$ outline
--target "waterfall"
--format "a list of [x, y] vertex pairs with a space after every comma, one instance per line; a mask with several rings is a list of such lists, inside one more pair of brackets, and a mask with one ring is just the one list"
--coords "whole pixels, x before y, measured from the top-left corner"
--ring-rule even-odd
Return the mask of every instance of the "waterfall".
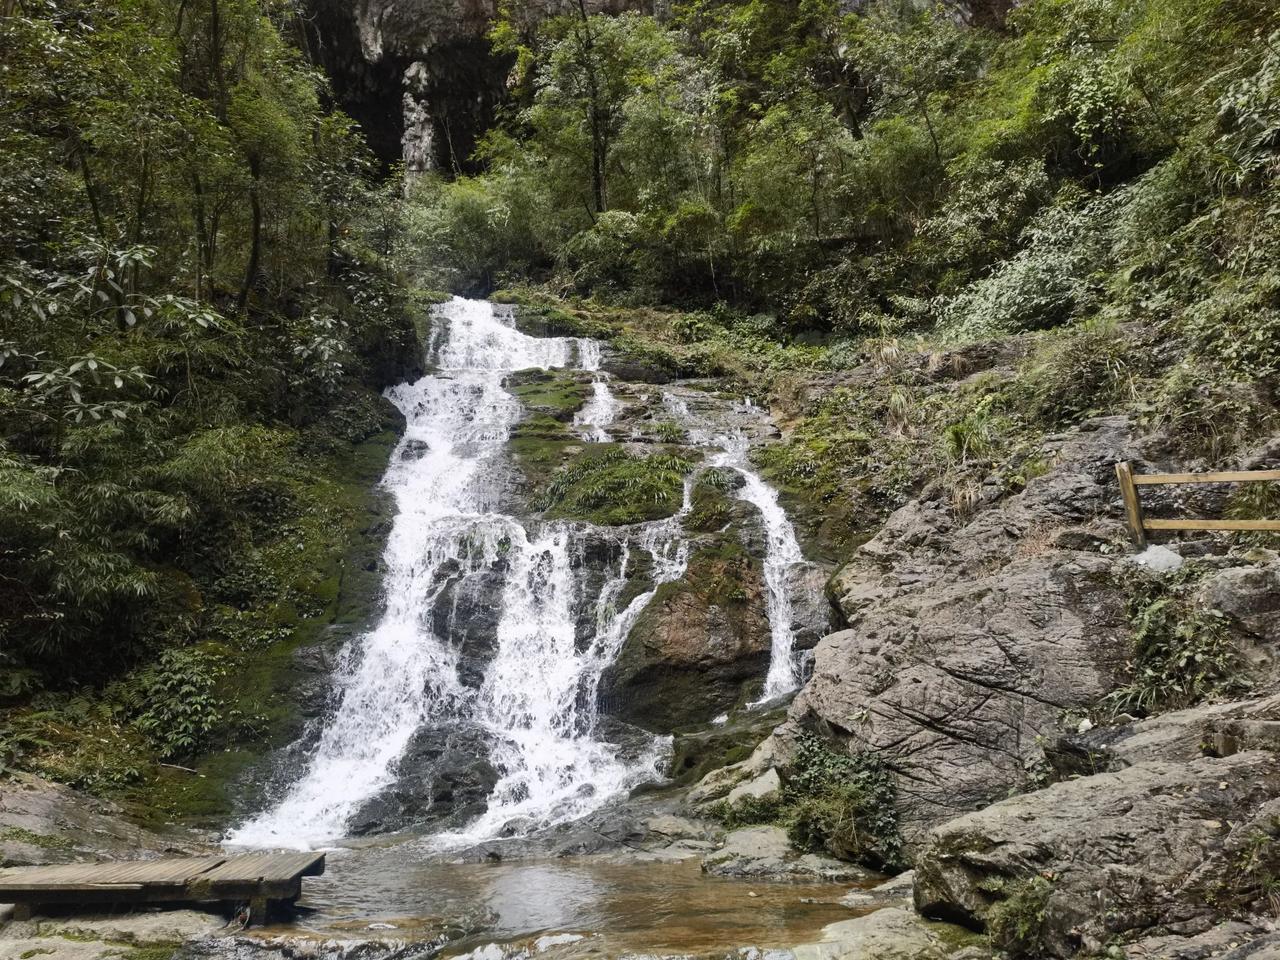
[[766, 593], [766, 606], [771, 634], [771, 655], [761, 702], [794, 691], [800, 684], [793, 653], [794, 639], [794, 613], [792, 603], [791, 573], [799, 566], [806, 563], [791, 523], [779, 503], [777, 492], [766, 484], [759, 474], [747, 464], [744, 445], [740, 450], [730, 450], [712, 460], [714, 464], [733, 468], [743, 477], [744, 483], [737, 493], [738, 497], [754, 505], [760, 513], [766, 536], [766, 549], [763, 565]]
[[[763, 566], [766, 591], [766, 608], [771, 634], [770, 662], [760, 703], [791, 692], [799, 687], [799, 677], [793, 653], [795, 635], [792, 596], [792, 575], [799, 567], [807, 565], [791, 522], [779, 502], [778, 495], [749, 463], [749, 438], [739, 429], [717, 432], [695, 418], [686, 401], [667, 393], [663, 399], [665, 408], [686, 427], [691, 443], [718, 449], [707, 461], [710, 466], [731, 469], [744, 479], [736, 494], [738, 498], [752, 504], [759, 512], [766, 537], [766, 546]], [[750, 413], [755, 408], [748, 397], [741, 412]]]
[[604, 376], [598, 376], [593, 383], [593, 395], [583, 407], [574, 417], [574, 425], [579, 428], [579, 435], [592, 442], [608, 442], [610, 438], [604, 427], [613, 423], [621, 406], [614, 396]]
[[[386, 609], [375, 627], [346, 648], [335, 671], [336, 705], [301, 775], [276, 804], [230, 833], [228, 844], [309, 847], [338, 839], [361, 806], [396, 781], [399, 761], [419, 730], [464, 722], [483, 731], [498, 779], [483, 814], [465, 828], [434, 838], [443, 847], [577, 818], [654, 775], [665, 754], [666, 740], [655, 738], [629, 755], [597, 737], [597, 688], [636, 621], [661, 585], [683, 576], [690, 553], [681, 522], [691, 507], [692, 476], [686, 479], [682, 509], [673, 517], [625, 528], [598, 528], [589, 524], [524, 522], [501, 511], [505, 444], [523, 412], [519, 401], [501, 387], [509, 372], [533, 367], [599, 370], [601, 345], [585, 338], [532, 338], [517, 331], [486, 302], [456, 298], [436, 309], [427, 349], [433, 373], [386, 392], [406, 418], [406, 430], [383, 480], [398, 508], [384, 554]], [[765, 571], [773, 646], [765, 696], [795, 689], [787, 573], [801, 558], [792, 530], [771, 489], [749, 468], [741, 435], [708, 437], [694, 431], [696, 442], [713, 450], [705, 465], [731, 467], [746, 479], [738, 495], [758, 506], [768, 537]], [[498, 575], [494, 652], [477, 687], [461, 682], [458, 644], [435, 607], [452, 612], [451, 588], [470, 575]], [[603, 442], [620, 406], [602, 374], [575, 423], [586, 438]], [[611, 545], [606, 581], [588, 597], [580, 562], [587, 541]], [[618, 609], [639, 552], [650, 560], [645, 590]], [[585, 641], [578, 634], [584, 604], [594, 629]]]
[[[383, 482], [396, 500], [397, 513], [385, 552], [386, 611], [375, 628], [346, 649], [336, 672], [338, 703], [301, 777], [275, 806], [229, 834], [230, 844], [304, 847], [343, 837], [347, 821], [362, 804], [395, 781], [397, 762], [420, 727], [466, 718], [481, 725], [492, 737], [492, 760], [502, 776], [474, 836], [520, 816], [538, 823], [575, 816], [653, 773], [659, 750], [629, 762], [619, 758], [615, 747], [594, 740], [595, 685], [653, 590], [616, 614], [600, 611], [598, 635], [586, 653], [575, 650], [573, 603], [578, 586], [569, 563], [575, 532], [571, 524], [550, 524], [536, 533], [498, 509], [500, 457], [522, 407], [501, 385], [506, 373], [532, 367], [599, 368], [599, 344], [579, 338], [529, 338], [495, 316], [491, 304], [457, 298], [438, 309], [428, 348], [435, 372], [414, 383], [393, 387], [387, 394], [406, 417], [406, 429]], [[451, 639], [432, 630], [434, 608], [456, 577], [501, 568], [506, 569], [497, 634], [497, 652], [478, 691], [459, 682], [459, 654]], [[683, 573], [678, 521], [668, 519], [625, 535], [654, 555], [657, 583]], [[632, 545], [626, 543], [620, 571], [597, 602], [604, 603], [621, 592]]]

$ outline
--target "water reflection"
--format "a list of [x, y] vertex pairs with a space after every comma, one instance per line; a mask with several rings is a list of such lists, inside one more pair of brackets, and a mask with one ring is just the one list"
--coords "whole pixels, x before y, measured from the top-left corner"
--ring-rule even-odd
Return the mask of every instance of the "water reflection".
[[326, 875], [308, 881], [300, 925], [319, 935], [393, 929], [411, 937], [418, 930], [448, 927], [467, 932], [449, 951], [460, 952], [489, 942], [509, 942], [551, 934], [579, 934], [591, 937], [596, 949], [694, 952], [747, 946], [782, 947], [816, 939], [822, 926], [854, 915], [838, 901], [849, 887], [837, 884], [756, 883], [702, 875], [697, 860], [674, 863], [615, 862], [598, 858], [482, 864], [407, 861], [407, 847], [338, 850], [330, 855]]

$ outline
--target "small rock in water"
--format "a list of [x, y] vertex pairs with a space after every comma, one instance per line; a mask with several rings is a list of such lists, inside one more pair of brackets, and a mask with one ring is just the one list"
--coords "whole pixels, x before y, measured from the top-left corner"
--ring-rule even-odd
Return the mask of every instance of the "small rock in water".
[[546, 935], [538, 938], [534, 945], [537, 952], [543, 952], [552, 947], [573, 943], [584, 939], [583, 935], [565, 933], [561, 934]]
[[1133, 563], [1158, 573], [1166, 573], [1178, 570], [1185, 562], [1184, 558], [1174, 551], [1166, 547], [1158, 545], [1153, 545], [1131, 559]]

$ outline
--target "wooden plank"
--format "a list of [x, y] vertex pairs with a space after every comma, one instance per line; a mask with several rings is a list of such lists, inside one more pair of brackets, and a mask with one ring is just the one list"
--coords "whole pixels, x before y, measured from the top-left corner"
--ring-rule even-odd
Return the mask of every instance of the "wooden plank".
[[120, 903], [210, 899], [221, 900], [244, 900], [253, 899], [296, 900], [301, 891], [301, 877], [322, 874], [326, 855], [312, 852], [265, 851], [234, 856], [185, 857], [166, 860], [68, 864], [0, 869], [0, 903]]
[[289, 852], [253, 854], [234, 857], [202, 876], [202, 880], [213, 882], [263, 879], [276, 880], [292, 879], [306, 875], [317, 875], [315, 870], [323, 871], [324, 853], [303, 853]]
[[1214, 531], [1280, 531], [1280, 520], [1209, 520], [1149, 519], [1144, 521], [1144, 527], [1146, 531], [1167, 530]]
[[91, 887], [112, 884], [183, 884], [224, 863], [228, 858], [221, 856], [147, 861], [132, 861], [84, 864], [66, 864], [36, 867], [20, 867], [0, 869], [0, 893], [13, 887], [56, 886], [63, 888], [76, 885]]
[[1131, 536], [1139, 550], [1146, 547], [1145, 531], [1141, 503], [1134, 484], [1134, 476], [1130, 465], [1126, 460], [1116, 464], [1116, 471], [1126, 511], [1126, 522]]
[[1280, 470], [1260, 470], [1258, 471], [1231, 471], [1196, 473], [1181, 473], [1133, 475], [1132, 482], [1138, 486], [1155, 485], [1276, 481], [1280, 481]]
[[100, 892], [104, 891], [115, 892], [135, 892], [145, 890], [145, 884], [121, 884], [117, 883], [95, 884], [75, 883], [77, 884], [42, 884], [26, 888], [14, 887], [0, 890], [0, 894], [20, 896], [31, 895], [40, 895], [48, 893], [61, 893]]

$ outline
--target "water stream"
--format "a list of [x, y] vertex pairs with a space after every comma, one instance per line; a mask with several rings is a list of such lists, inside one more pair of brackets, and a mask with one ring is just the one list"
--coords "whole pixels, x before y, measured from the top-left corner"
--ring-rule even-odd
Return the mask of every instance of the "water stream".
[[[624, 751], [598, 735], [596, 687], [659, 585], [683, 576], [690, 552], [680, 522], [689, 509], [693, 476], [686, 481], [683, 508], [668, 519], [621, 528], [525, 521], [503, 511], [504, 446], [522, 414], [521, 404], [501, 386], [509, 373], [529, 368], [571, 368], [594, 373], [591, 397], [573, 423], [583, 440], [604, 442], [621, 406], [601, 365], [600, 343], [580, 338], [533, 338], [518, 331], [487, 302], [456, 298], [437, 309], [428, 350], [431, 374], [387, 391], [408, 422], [384, 482], [396, 500], [397, 513], [385, 552], [385, 611], [375, 628], [346, 649], [336, 671], [337, 701], [302, 774], [273, 806], [230, 833], [229, 844], [298, 848], [330, 844], [344, 836], [353, 813], [396, 780], [398, 762], [419, 730], [462, 722], [480, 729], [498, 778], [481, 815], [431, 840], [439, 849], [572, 821], [660, 773], [667, 742], [656, 736], [642, 749]], [[682, 402], [668, 394], [665, 401], [687, 426], [692, 444], [706, 449], [705, 467], [728, 467], [744, 477], [737, 496], [758, 508], [766, 536], [764, 566], [773, 651], [763, 696], [770, 698], [796, 688], [789, 574], [804, 559], [776, 495], [749, 466], [745, 435], [707, 430]], [[494, 649], [478, 685], [464, 685], [452, 618], [436, 608], [457, 602], [449, 586], [469, 577], [499, 575]], [[581, 571], [587, 543], [608, 542], [612, 554], [603, 584], [591, 589]], [[647, 586], [620, 608], [618, 603], [639, 559], [645, 559]], [[583, 605], [590, 611], [591, 635], [584, 643], [580, 628]]]

